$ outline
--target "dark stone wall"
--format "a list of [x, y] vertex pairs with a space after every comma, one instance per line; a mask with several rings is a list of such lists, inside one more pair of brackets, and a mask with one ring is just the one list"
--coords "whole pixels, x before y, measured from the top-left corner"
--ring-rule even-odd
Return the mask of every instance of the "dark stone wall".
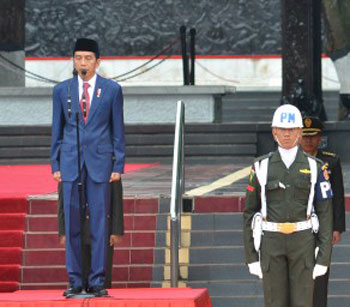
[[25, 4], [24, 0], [1, 0], [0, 5], [0, 51], [6, 51], [8, 52], [22, 50], [23, 52], [24, 46], [24, 22], [25, 24], [23, 9]]
[[[107, 0], [99, 1], [85, 0], [26, 0], [26, 56], [71, 56], [72, 46], [77, 37], [88, 37], [98, 40], [103, 55], [156, 55], [173, 40], [179, 37], [178, 28], [184, 24], [189, 28], [194, 26], [197, 31], [197, 53], [213, 55], [231, 55], [277, 54], [281, 54], [281, 13], [280, 0]], [[179, 43], [168, 54], [180, 54]]]

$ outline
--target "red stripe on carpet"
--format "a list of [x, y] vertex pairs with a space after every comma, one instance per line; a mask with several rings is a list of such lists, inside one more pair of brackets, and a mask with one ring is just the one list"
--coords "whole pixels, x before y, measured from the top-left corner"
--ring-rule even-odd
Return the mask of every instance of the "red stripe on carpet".
[[0, 282], [0, 292], [13, 292], [19, 290], [19, 283], [17, 282], [11, 281], [9, 282]]
[[18, 247], [1, 247], [0, 250], [0, 265], [16, 264], [20, 265], [21, 263], [22, 249]]
[[25, 222], [25, 214], [21, 213], [17, 214], [12, 214], [14, 213], [10, 214], [0, 214], [0, 230], [24, 230]]
[[28, 204], [27, 200], [24, 198], [2, 198], [0, 195], [0, 213], [25, 213], [27, 212]]
[[0, 281], [18, 281], [20, 277], [20, 265], [0, 265]]
[[23, 231], [19, 230], [17, 231], [11, 230], [13, 231], [8, 231], [2, 230], [4, 231], [0, 231], [0, 247], [23, 247], [23, 243], [24, 243], [23, 239], [24, 235], [23, 236]]
[[[57, 183], [52, 179], [51, 168], [49, 165], [6, 165], [4, 166], [0, 166], [0, 199], [9, 198], [25, 198], [29, 195], [42, 194], [49, 194], [57, 191]], [[159, 163], [128, 163], [125, 167], [125, 172], [127, 173], [136, 171], [145, 168], [155, 167]]]

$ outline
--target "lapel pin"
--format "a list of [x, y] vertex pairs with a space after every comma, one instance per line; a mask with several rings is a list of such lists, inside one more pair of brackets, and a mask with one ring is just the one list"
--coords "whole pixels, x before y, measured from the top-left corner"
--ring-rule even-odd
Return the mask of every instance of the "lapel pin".
[[98, 88], [97, 93], [97, 98], [100, 98], [101, 94], [101, 88]]

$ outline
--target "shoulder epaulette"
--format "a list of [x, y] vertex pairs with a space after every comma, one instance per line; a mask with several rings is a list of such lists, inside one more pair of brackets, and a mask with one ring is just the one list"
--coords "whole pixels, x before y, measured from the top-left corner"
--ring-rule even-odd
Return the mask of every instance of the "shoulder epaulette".
[[331, 152], [325, 151], [321, 151], [322, 154], [328, 156], [336, 157], [336, 154]]

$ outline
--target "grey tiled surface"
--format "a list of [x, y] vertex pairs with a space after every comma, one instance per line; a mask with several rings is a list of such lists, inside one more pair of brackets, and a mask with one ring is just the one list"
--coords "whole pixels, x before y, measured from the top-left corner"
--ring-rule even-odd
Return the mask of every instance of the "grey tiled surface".
[[[134, 172], [128, 173], [123, 175], [123, 187], [125, 196], [160, 196], [158, 195], [170, 196], [171, 191], [172, 169], [171, 161], [167, 161], [151, 168], [145, 168]], [[235, 163], [229, 164], [216, 164], [185, 164], [185, 191], [209, 184], [223, 177], [248, 166], [248, 164], [239, 164]], [[242, 192], [245, 190], [246, 180], [242, 180], [232, 185], [209, 193], [207, 195], [214, 195], [231, 194], [235, 192]]]
[[[163, 195], [169, 198], [171, 191], [172, 169], [172, 164], [170, 160], [161, 162], [160, 164], [151, 168], [145, 168], [134, 172], [128, 173], [123, 175], [124, 196], [138, 196], [147, 197]], [[186, 163], [185, 168], [185, 191], [210, 184], [212, 182], [250, 165], [250, 162], [239, 163], [235, 162], [231, 164], [226, 162], [221, 164], [220, 161], [213, 163], [208, 163], [204, 161], [203, 163]], [[245, 178], [230, 185], [205, 194], [205, 196], [216, 195], [228, 195], [238, 193], [244, 193], [248, 178]], [[345, 192], [350, 194], [350, 164], [343, 164], [343, 168]]]

